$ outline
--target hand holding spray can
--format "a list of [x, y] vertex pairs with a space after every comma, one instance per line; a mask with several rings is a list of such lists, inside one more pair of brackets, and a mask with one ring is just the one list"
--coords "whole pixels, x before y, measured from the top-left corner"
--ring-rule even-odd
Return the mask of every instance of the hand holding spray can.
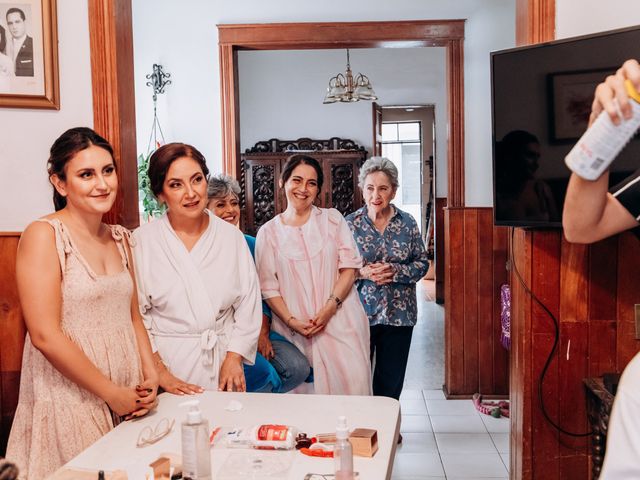
[[632, 110], [632, 116], [628, 119], [621, 118], [620, 124], [615, 125], [606, 111], [602, 111], [565, 158], [566, 165], [576, 174], [586, 180], [597, 180], [608, 167], [640, 127], [640, 94], [635, 89], [628, 78], [625, 82], [625, 87], [630, 99], [630, 103]]

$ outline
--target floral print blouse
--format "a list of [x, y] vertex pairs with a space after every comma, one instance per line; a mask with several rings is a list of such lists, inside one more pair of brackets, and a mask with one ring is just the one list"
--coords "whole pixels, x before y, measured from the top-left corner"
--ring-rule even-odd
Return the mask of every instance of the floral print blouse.
[[383, 234], [376, 229], [367, 214], [366, 205], [346, 217], [364, 261], [364, 265], [379, 262], [391, 263], [396, 272], [392, 282], [380, 287], [370, 280], [358, 279], [356, 283], [360, 298], [369, 319], [370, 325], [415, 326], [417, 319], [416, 284], [426, 273], [428, 266], [427, 253], [415, 219], [408, 213], [397, 208], [392, 204], [395, 213], [389, 222]]

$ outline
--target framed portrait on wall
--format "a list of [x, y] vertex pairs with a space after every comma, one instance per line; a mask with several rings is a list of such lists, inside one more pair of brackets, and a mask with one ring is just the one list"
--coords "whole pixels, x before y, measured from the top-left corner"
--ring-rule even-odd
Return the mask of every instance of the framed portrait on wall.
[[25, 108], [59, 109], [59, 92], [58, 69], [56, 0], [0, 0], [0, 107]]
[[551, 99], [552, 110], [551, 115], [551, 141], [564, 142], [562, 141], [572, 142], [578, 139], [587, 129], [595, 87], [610, 74], [615, 73], [615, 67], [588, 71], [554, 73], [550, 75]]

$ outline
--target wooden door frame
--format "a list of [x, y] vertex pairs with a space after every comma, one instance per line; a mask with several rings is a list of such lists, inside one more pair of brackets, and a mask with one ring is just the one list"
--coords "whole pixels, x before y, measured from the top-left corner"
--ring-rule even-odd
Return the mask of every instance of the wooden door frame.
[[373, 133], [372, 156], [378, 156], [382, 155], [382, 135], [381, 131], [382, 123], [382, 109], [383, 107], [374, 101], [372, 104], [372, 115]]
[[240, 131], [237, 52], [243, 50], [338, 49], [352, 48], [445, 47], [447, 60], [448, 132], [448, 206], [453, 207], [463, 207], [465, 186], [464, 169], [464, 58], [463, 49], [465, 20], [425, 20], [420, 21], [370, 22], [316, 23], [240, 24], [218, 25], [221, 86], [222, 140], [223, 168], [225, 172], [237, 178], [240, 161]]
[[[223, 168], [227, 172], [236, 176], [240, 153], [237, 52], [242, 49], [289, 49], [415, 47], [438, 46], [445, 47], [447, 51], [448, 119], [448, 207], [464, 207], [464, 92], [463, 69], [464, 20], [340, 23], [312, 23], [219, 25], [219, 49], [220, 55]], [[131, 0], [89, 0], [89, 21], [94, 119], [94, 128], [112, 143], [120, 172], [121, 184], [117, 202], [109, 217], [108, 221], [132, 228], [138, 225], [137, 170], [134, 81]]]
[[138, 227], [139, 221], [136, 134], [132, 18], [132, 9], [131, 0], [88, 0], [89, 33], [90, 39], [94, 130], [110, 142], [114, 150], [114, 158], [118, 169], [119, 187], [115, 204], [105, 218], [108, 223], [120, 224], [130, 229]]

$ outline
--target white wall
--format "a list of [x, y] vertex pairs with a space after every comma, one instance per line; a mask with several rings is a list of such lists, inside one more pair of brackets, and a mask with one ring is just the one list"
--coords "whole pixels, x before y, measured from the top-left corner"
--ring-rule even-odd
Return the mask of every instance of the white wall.
[[636, 25], [640, 24], [640, 6], [637, 0], [556, 0], [556, 38], [559, 39]]
[[2, 169], [0, 176], [0, 231], [22, 231], [28, 223], [36, 218], [53, 211], [52, 192], [46, 173], [46, 165], [51, 144], [66, 129], [78, 126], [93, 126], [93, 117], [87, 1], [57, 0], [59, 70], [61, 107], [60, 111], [29, 109], [0, 109], [0, 165]]
[[[330, 77], [345, 70], [346, 54], [344, 49], [334, 50], [276, 51], [241, 51], [238, 56], [241, 145], [242, 152], [259, 141], [271, 138], [292, 139], [303, 137], [326, 139], [335, 136], [352, 139], [372, 153], [372, 102], [345, 104], [338, 103], [326, 105], [322, 103]], [[359, 71], [369, 76], [378, 98], [377, 103], [383, 106], [400, 105], [433, 104], [436, 108], [438, 196], [447, 196], [447, 156], [446, 133], [447, 104], [446, 89], [446, 52], [443, 47], [404, 49], [351, 49], [351, 66], [355, 76]]]
[[162, 63], [171, 74], [173, 82], [159, 106], [159, 115], [168, 141], [177, 140], [193, 143], [202, 151], [214, 171], [221, 170], [219, 65], [216, 24], [239, 23], [366, 21], [444, 19], [466, 19], [465, 62], [465, 97], [466, 201], [468, 206], [487, 206], [492, 204], [489, 51], [512, 47], [515, 42], [515, 9], [513, 0], [397, 0], [393, 2], [364, 0], [315, 2], [290, 0], [219, 0], [215, 2], [200, 0], [177, 2], [173, 0], [133, 0], [134, 43], [136, 86], [136, 104], [139, 149], [146, 149], [152, 118], [151, 90], [144, 86], [144, 75], [150, 72], [153, 63]]

